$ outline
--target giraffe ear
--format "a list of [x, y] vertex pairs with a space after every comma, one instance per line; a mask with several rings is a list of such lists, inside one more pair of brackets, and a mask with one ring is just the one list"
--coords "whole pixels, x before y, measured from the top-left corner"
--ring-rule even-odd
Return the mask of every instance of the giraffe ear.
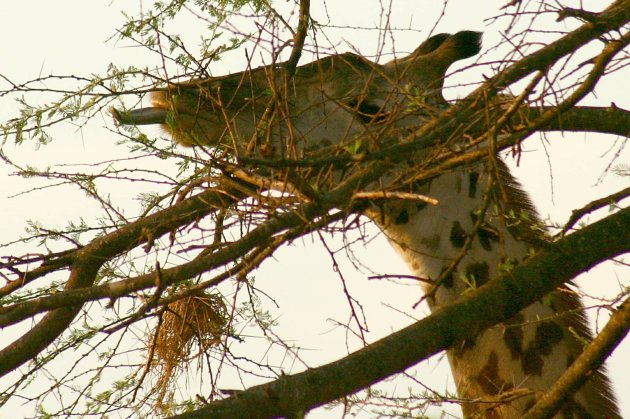
[[468, 58], [478, 54], [481, 49], [481, 45], [482, 33], [473, 31], [460, 31], [453, 35], [449, 34], [439, 34], [431, 37], [422, 43], [406, 60], [424, 56], [433, 60], [442, 62], [447, 66], [458, 60]]
[[477, 55], [481, 50], [482, 33], [473, 31], [460, 31], [443, 42], [440, 46], [441, 47], [446, 44], [455, 51], [453, 56], [455, 60], [459, 60], [471, 57]]
[[428, 101], [437, 104], [445, 102], [441, 94], [444, 78], [448, 68], [456, 61], [474, 56], [480, 52], [482, 33], [473, 31], [461, 31], [453, 35], [447, 34], [435, 35], [424, 42], [409, 56], [391, 61], [382, 66], [383, 73], [392, 80], [396, 80], [401, 86], [410, 85], [420, 90]]

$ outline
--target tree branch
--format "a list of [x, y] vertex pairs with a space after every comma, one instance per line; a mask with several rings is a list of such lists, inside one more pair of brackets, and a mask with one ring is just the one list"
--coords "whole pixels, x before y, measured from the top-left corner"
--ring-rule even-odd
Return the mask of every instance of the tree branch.
[[[307, 207], [303, 206], [277, 217], [272, 217], [236, 241], [227, 244], [219, 250], [209, 254], [201, 254], [189, 262], [165, 269], [160, 269], [160, 285], [164, 288], [186, 279], [194, 277], [200, 274], [220, 267], [246, 256], [253, 250], [260, 247], [271, 246], [280, 232], [292, 228], [296, 230], [295, 234], [287, 236], [286, 240], [292, 239], [312, 231], [338, 219], [339, 215], [333, 216], [312, 225], [308, 225], [308, 221], [324, 214], [329, 207], [319, 210], [312, 205]], [[114, 299], [130, 295], [136, 292], [155, 287], [155, 271], [146, 274], [96, 286], [88, 286], [79, 288], [67, 289], [61, 292], [18, 303], [0, 308], [0, 327], [4, 327], [18, 322], [43, 312], [64, 307], [81, 305], [87, 302], [102, 299]], [[220, 276], [221, 280], [225, 279], [230, 276]], [[310, 217], [301, 216], [306, 212]]]
[[617, 30], [627, 23], [630, 19], [630, 3], [626, 0], [617, 0], [603, 11], [594, 15], [595, 17], [590, 21], [585, 23], [573, 31], [535, 52], [524, 57], [491, 78], [472, 94], [488, 89], [496, 89], [501, 90], [537, 70], [544, 70], [560, 58], [572, 52], [607, 32]]
[[584, 216], [605, 206], [616, 204], [622, 200], [630, 196], [630, 187], [629, 187], [622, 190], [602, 198], [596, 199], [580, 209], [573, 210], [569, 219], [558, 234], [563, 236], [568, 231]]
[[285, 65], [286, 70], [289, 78], [293, 77], [295, 73], [297, 65], [302, 53], [310, 21], [310, 0], [300, 0], [299, 21], [297, 30], [294, 37], [294, 45], [290, 56]]
[[[630, 137], [630, 112], [611, 104], [611, 107], [574, 107], [568, 110], [559, 113], [547, 123], [539, 128], [538, 131], [561, 131], [584, 132], [593, 132]], [[531, 107], [524, 112], [527, 119], [536, 119], [555, 107], [544, 107]]]
[[[209, 190], [187, 199], [164, 210], [140, 219], [98, 239], [78, 250], [72, 256], [71, 272], [64, 290], [66, 291], [88, 287], [93, 284], [97, 273], [103, 263], [120, 254], [148, 241], [150, 236], [155, 238], [174, 230], [212, 212], [217, 208], [226, 206], [228, 202], [234, 202], [234, 197], [241, 197], [245, 195], [238, 188], [228, 188], [224, 190]], [[64, 332], [81, 309], [82, 303], [57, 309], [48, 313], [29, 331], [0, 351], [0, 376], [4, 375], [36, 356]]]
[[[428, 317], [404, 329], [374, 343], [341, 360], [294, 375], [284, 376], [270, 383], [253, 387], [230, 398], [216, 402], [197, 411], [176, 416], [178, 418], [258, 418], [288, 416], [296, 412], [303, 412], [360, 390], [414, 365], [421, 360], [447, 348], [464, 339], [469, 339], [491, 326], [510, 318], [523, 308], [534, 302], [565, 282], [603, 261], [630, 251], [630, 209], [623, 209], [550, 245], [527, 262], [495, 281], [490, 282], [462, 298], [459, 302], [436, 311]], [[490, 312], [486, 307], [494, 307]]]
[[[101, 265], [108, 260], [147, 241], [147, 233], [150, 232], [152, 237], [157, 237], [204, 216], [220, 207], [226, 207], [226, 203], [245, 196], [241, 189], [235, 187], [229, 193], [212, 190], [201, 193], [164, 210], [125, 226], [116, 231], [94, 241], [78, 251], [73, 257], [75, 261], [71, 269], [71, 274], [63, 291], [75, 290], [91, 286]], [[252, 248], [257, 246], [267, 238], [289, 227], [301, 225], [317, 216], [323, 216], [331, 209], [337, 207], [342, 208], [360, 184], [374, 180], [383, 174], [387, 166], [380, 164], [357, 172], [333, 190], [322, 195], [317, 202], [304, 204], [297, 210], [285, 213], [271, 219], [248, 234], [240, 240], [238, 246], [231, 246], [212, 258], [200, 258], [190, 263], [161, 271], [161, 280], [166, 282], [183, 277], [189, 278], [199, 273], [220, 265], [238, 256], [242, 248]], [[6, 374], [34, 357], [59, 336], [67, 328], [78, 313], [82, 303], [75, 306], [60, 308], [50, 312], [35, 326], [21, 337], [0, 351], [0, 376]], [[151, 273], [141, 279], [153, 281], [154, 277]], [[233, 185], [238, 183], [225, 179], [227, 183]]]

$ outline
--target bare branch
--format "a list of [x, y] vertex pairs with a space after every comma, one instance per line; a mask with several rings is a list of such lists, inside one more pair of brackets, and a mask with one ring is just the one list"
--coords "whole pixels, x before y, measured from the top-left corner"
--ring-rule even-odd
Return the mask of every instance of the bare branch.
[[295, 72], [299, 60], [301, 56], [309, 25], [310, 19], [310, 0], [300, 0], [299, 21], [298, 28], [295, 34], [293, 42], [293, 48], [290, 57], [285, 64], [285, 67], [289, 78], [291, 78]]
[[559, 235], [564, 235], [568, 231], [585, 215], [601, 208], [618, 202], [630, 196], [630, 187], [623, 190], [591, 202], [587, 205], [580, 209], [572, 211], [570, 218], [562, 229]]

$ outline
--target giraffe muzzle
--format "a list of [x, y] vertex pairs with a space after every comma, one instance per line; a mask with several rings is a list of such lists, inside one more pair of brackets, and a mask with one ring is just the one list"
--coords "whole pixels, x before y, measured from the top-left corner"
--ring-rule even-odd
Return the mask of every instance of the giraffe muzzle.
[[124, 111], [113, 108], [111, 108], [111, 112], [115, 120], [121, 125], [142, 125], [161, 124], [166, 123], [168, 114], [167, 109], [156, 107], [148, 107], [146, 108], [136, 109], [128, 111]]

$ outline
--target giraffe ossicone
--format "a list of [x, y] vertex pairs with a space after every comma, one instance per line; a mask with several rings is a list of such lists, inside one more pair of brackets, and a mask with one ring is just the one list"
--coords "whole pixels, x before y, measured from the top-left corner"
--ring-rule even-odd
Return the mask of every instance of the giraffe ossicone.
[[[380, 65], [351, 53], [330, 56], [299, 67], [291, 78], [282, 66], [269, 66], [221, 77], [201, 78], [154, 89], [152, 107], [127, 111], [112, 111], [120, 124], [161, 124], [177, 143], [187, 146], [205, 146], [223, 150], [237, 157], [249, 155], [283, 159], [299, 159], [323, 152], [337, 153], [378, 150], [384, 138], [398, 138], [448, 107], [441, 92], [446, 71], [455, 61], [474, 56], [480, 51], [481, 33], [464, 30], [455, 34], [440, 34], [427, 39], [410, 55]], [[435, 198], [440, 204], [431, 206], [419, 201], [394, 199], [368, 206], [364, 211], [381, 229], [415, 275], [433, 282], [424, 286], [433, 309], [452, 303], [470, 288], [480, 286], [528, 258], [545, 234], [536, 230], [537, 215], [528, 198], [500, 160], [494, 159], [491, 171], [482, 163], [476, 163], [440, 174], [423, 183], [400, 179], [422, 169], [422, 161], [431, 159], [431, 150], [421, 150], [398, 164], [405, 170], [393, 170], [372, 187], [376, 190], [397, 188], [401, 192], [411, 192]], [[462, 342], [449, 350], [448, 356], [466, 417], [518, 418], [535, 403], [536, 397], [551, 387], [582, 350], [583, 341], [591, 338], [583, 308], [576, 293], [567, 288], [553, 292], [546, 300], [534, 303], [506, 322], [484, 331], [473, 340]], [[607, 378], [597, 370], [563, 407], [557, 418], [620, 418]], [[309, 171], [315, 183], [322, 173]]]

